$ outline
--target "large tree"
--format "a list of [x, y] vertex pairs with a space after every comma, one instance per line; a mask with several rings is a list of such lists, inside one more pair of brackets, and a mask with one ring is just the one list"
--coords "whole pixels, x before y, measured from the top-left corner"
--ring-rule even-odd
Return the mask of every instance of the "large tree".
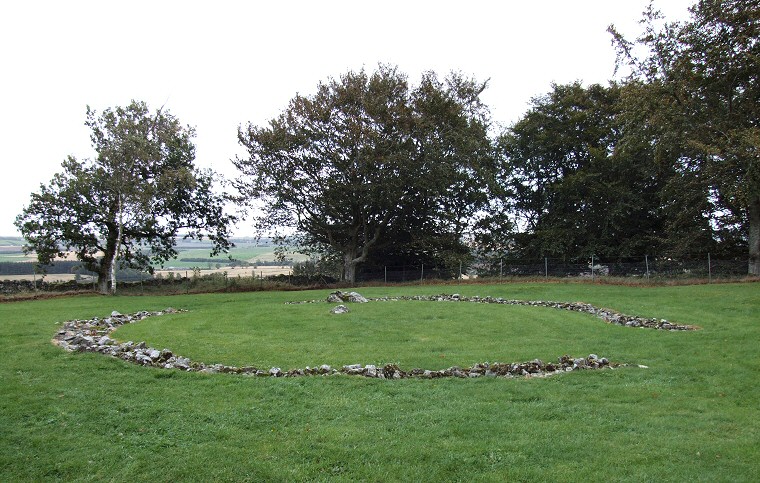
[[31, 194], [30, 203], [17, 218], [15, 223], [27, 241], [25, 249], [36, 253], [40, 264], [47, 265], [68, 251], [73, 251], [86, 269], [98, 273], [98, 283], [101, 293], [107, 293], [110, 278], [112, 294], [116, 292], [116, 267], [120, 265], [152, 271], [151, 263], [161, 263], [176, 256], [176, 241], [179, 236], [202, 238], [206, 235], [214, 244], [214, 253], [230, 248], [229, 236], [234, 217], [224, 213], [224, 198], [214, 191], [215, 174], [209, 170], [200, 170], [195, 167], [194, 129], [180, 125], [178, 119], [162, 108], [152, 113], [144, 102], [133, 102], [127, 106], [107, 109], [99, 115], [88, 107], [86, 125], [92, 130], [91, 139], [97, 157], [80, 161], [70, 156], [62, 164], [63, 171], [56, 174], [48, 185], [41, 184], [39, 192]]
[[748, 273], [760, 276], [760, 0], [700, 0], [690, 9], [691, 19], [683, 22], [666, 22], [651, 3], [642, 20], [645, 30], [635, 41], [627, 41], [614, 27], [610, 27], [619, 55], [619, 65], [631, 68], [631, 80], [648, 85], [650, 104], [656, 107], [647, 122], [660, 123], [666, 131], [681, 132], [688, 144], [685, 163], [711, 185], [716, 205], [729, 213], [731, 222], [738, 225], [749, 246]]
[[628, 126], [622, 115], [623, 105], [621, 88], [614, 84], [608, 87], [593, 85], [586, 87], [577, 82], [565, 85], [555, 85], [550, 93], [534, 99], [530, 110], [501, 136], [500, 145], [504, 161], [502, 181], [516, 230], [510, 251], [524, 257], [571, 257], [584, 258], [593, 255], [612, 257], [641, 255], [656, 247], [656, 234], [660, 231], [659, 196], [664, 177], [653, 159], [651, 146]]
[[406, 77], [393, 67], [381, 66], [374, 73], [352, 72], [319, 84], [316, 94], [308, 96], [297, 95], [282, 114], [264, 127], [249, 125], [239, 131], [239, 142], [248, 150], [248, 156], [233, 161], [242, 174], [236, 184], [245, 199], [263, 201], [263, 211], [255, 220], [260, 231], [287, 226], [298, 231], [302, 246], [330, 250], [340, 255], [343, 262], [343, 280], [355, 281], [357, 266], [366, 261], [373, 249], [402, 241], [393, 235], [401, 232], [415, 243], [430, 241], [443, 233], [457, 237], [465, 230], [473, 214], [487, 199], [482, 173], [488, 170], [492, 159], [487, 110], [479, 99], [485, 85], [453, 74], [442, 81], [433, 73], [424, 74], [418, 87], [410, 88]]

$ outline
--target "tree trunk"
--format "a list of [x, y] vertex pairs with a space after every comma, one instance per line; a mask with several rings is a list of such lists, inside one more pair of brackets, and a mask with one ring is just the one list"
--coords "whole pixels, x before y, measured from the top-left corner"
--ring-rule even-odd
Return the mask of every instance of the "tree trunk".
[[356, 278], [356, 269], [357, 263], [356, 258], [356, 250], [348, 250], [344, 255], [343, 280], [350, 283], [354, 283]]
[[109, 293], [108, 292], [108, 272], [98, 273], [98, 281], [97, 281], [99, 293], [104, 295]]
[[387, 218], [382, 224], [374, 229], [374, 234], [372, 238], [364, 241], [360, 246], [357, 242], [359, 226], [353, 229], [353, 243], [349, 246], [342, 246], [343, 260], [344, 264], [343, 269], [343, 281], [354, 283], [356, 280], [356, 268], [358, 264], [366, 261], [370, 247], [374, 245], [378, 240], [383, 227], [388, 222]]
[[760, 276], [760, 194], [751, 198], [748, 206], [749, 228], [748, 245], [749, 243], [749, 258], [748, 275]]
[[111, 274], [111, 294], [115, 296], [117, 285], [116, 272], [122, 236], [123, 226], [123, 211], [121, 194], [118, 197], [118, 216], [117, 235], [116, 246], [112, 257], [110, 270]]

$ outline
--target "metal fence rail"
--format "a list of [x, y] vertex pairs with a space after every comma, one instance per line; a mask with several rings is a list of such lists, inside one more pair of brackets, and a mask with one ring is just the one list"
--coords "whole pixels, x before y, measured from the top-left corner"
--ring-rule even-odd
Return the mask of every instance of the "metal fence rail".
[[592, 257], [582, 262], [556, 258], [528, 259], [489, 258], [475, 261], [468, 267], [449, 269], [421, 265], [387, 266], [380, 269], [360, 270], [356, 277], [359, 282], [380, 281], [389, 283], [421, 281], [436, 279], [450, 279], [480, 277], [503, 278], [515, 277], [548, 278], [586, 278], [609, 277], [658, 278], [692, 278], [705, 279], [747, 276], [748, 261], [740, 259], [716, 259], [707, 254], [704, 258], [677, 259], [670, 257], [627, 257], [623, 259], [608, 260]]

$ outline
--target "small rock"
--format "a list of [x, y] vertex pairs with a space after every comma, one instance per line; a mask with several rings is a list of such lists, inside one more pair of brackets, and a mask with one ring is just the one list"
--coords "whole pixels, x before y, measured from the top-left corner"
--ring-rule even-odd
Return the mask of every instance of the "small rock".
[[363, 372], [363, 366], [360, 364], [354, 364], [350, 365], [344, 365], [341, 370], [345, 373], [354, 375], [359, 374]]
[[348, 296], [348, 301], [356, 303], [368, 303], [368, 299], [367, 299], [360, 294], [356, 292], [351, 292], [347, 294]]
[[123, 315], [119, 312], [114, 310], [111, 314], [111, 317], [119, 317]]
[[331, 313], [336, 314], [344, 314], [350, 312], [350, 310], [344, 305], [338, 305], [331, 310]]

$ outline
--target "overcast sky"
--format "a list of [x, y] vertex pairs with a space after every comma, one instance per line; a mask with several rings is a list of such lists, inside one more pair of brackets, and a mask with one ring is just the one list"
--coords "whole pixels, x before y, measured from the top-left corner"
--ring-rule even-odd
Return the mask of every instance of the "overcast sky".
[[[197, 164], [234, 177], [235, 171], [229, 160], [239, 152], [236, 135], [239, 124], [263, 124], [280, 113], [296, 93], [311, 94], [319, 81], [364, 67], [371, 72], [380, 63], [397, 64], [415, 85], [422, 71], [433, 70], [443, 75], [454, 69], [479, 80], [491, 79], [484, 97], [495, 122], [506, 127], [526, 112], [531, 98], [549, 91], [552, 82], [606, 83], [613, 75], [614, 54], [606, 28], [611, 22], [631, 38], [639, 32], [637, 21], [649, 0], [415, 1], [189, 1], [31, 1], [3, 2], [0, 8], [0, 133], [0, 235], [19, 235], [12, 223], [41, 183], [48, 183], [68, 154], [82, 159], [94, 156], [84, 123], [86, 105], [98, 110], [144, 99], [153, 110], [163, 105], [183, 122], [196, 127]], [[671, 20], [686, 19], [693, 0], [660, 0], [655, 3]], [[244, 222], [235, 232], [246, 235], [252, 231]]]

